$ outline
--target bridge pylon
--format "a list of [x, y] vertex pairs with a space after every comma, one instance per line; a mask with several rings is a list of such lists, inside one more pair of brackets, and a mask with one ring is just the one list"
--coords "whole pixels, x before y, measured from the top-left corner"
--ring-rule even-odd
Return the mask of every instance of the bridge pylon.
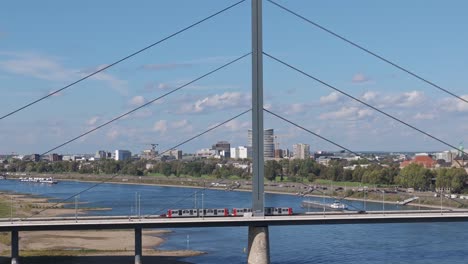
[[[263, 46], [262, 19], [262, 0], [252, 0], [252, 14], [251, 18], [252, 24], [252, 146], [253, 150], [252, 197], [252, 209], [253, 217], [264, 217], [264, 131], [263, 124], [264, 120], [263, 115]], [[258, 226], [250, 225], [248, 233], [248, 264], [270, 264], [269, 240], [268, 225]]]

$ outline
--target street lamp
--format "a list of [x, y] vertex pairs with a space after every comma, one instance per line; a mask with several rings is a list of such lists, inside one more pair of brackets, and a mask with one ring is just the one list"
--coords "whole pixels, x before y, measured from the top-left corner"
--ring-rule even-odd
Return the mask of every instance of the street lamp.
[[77, 222], [77, 216], [78, 202], [79, 195], [76, 195], [75, 198], [75, 222]]
[[441, 209], [441, 214], [443, 214], [442, 209], [443, 211], [443, 203], [442, 194], [442, 190], [440, 187], [440, 199], [441, 207], [440, 211]]
[[382, 198], [383, 196], [382, 201], [382, 206], [383, 210], [382, 208], [383, 214], [385, 214], [385, 199], [384, 201], [385, 197], [385, 190], [382, 190]]
[[141, 195], [142, 194], [138, 193], [138, 216], [140, 220], [141, 218]]
[[13, 196], [11, 196], [11, 200], [10, 211], [10, 221], [13, 222]]
[[366, 205], [367, 201], [367, 189], [366, 187], [368, 186], [364, 186], [364, 190], [363, 188], [364, 194], [364, 211], [367, 211], [367, 203]]

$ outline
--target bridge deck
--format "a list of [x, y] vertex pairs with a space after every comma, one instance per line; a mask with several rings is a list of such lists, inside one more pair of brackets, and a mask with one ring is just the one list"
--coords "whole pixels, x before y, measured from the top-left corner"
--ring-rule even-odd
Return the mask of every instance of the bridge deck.
[[468, 211], [440, 212], [421, 212], [392, 212], [365, 214], [352, 213], [332, 214], [316, 214], [285, 216], [245, 217], [216, 217], [194, 218], [172, 218], [158, 217], [150, 218], [132, 219], [127, 216], [123, 217], [103, 217], [73, 218], [51, 218], [29, 219], [25, 220], [15, 219], [7, 221], [0, 221], [0, 231], [14, 231], [63, 230], [124, 229], [145, 228], [219, 227], [240, 226], [256, 226], [305, 225], [353, 224], [369, 224], [402, 223], [441, 222], [468, 222]]

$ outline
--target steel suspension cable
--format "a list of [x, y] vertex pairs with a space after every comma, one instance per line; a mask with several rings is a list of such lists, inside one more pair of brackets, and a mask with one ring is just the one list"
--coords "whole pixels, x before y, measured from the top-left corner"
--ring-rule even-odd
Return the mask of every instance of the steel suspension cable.
[[396, 63], [391, 61], [376, 53], [352, 41], [313, 21], [299, 14], [272, 0], [266, 0], [269, 2], [287, 12], [318, 28], [324, 31], [361, 50], [368, 54], [369, 54], [406, 73], [444, 92], [468, 104], [468, 100], [446, 89], [411, 71], [401, 66]]
[[[26, 220], [32, 217], [40, 214], [47, 210], [51, 209], [69, 200], [98, 186], [110, 181], [120, 175], [118, 174], [103, 180], [87, 188], [65, 198], [57, 202], [50, 207], [45, 208], [39, 211], [34, 213], [27, 217], [20, 219], [22, 220]], [[251, 111], [251, 109], [248, 109], [214, 126], [186, 140], [182, 141], [182, 142], [167, 149], [167, 150], [156, 155], [156, 157], [158, 157], [172, 149], [176, 148], [193, 140], [219, 127]]]
[[250, 53], [247, 53], [207, 73], [202, 75], [201, 76], [178, 87], [156, 98], [151, 100], [146, 103], [139, 106], [104, 123], [98, 126], [67, 141], [41, 154], [44, 155], [59, 148], [68, 144], [93, 132], [118, 120], [134, 112], [155, 102], [181, 89], [214, 73], [250, 55]]
[[35, 104], [45, 99], [69, 88], [91, 77], [112, 67], [145, 51], [180, 34], [208, 20], [231, 9], [245, 1], [246, 0], [241, 0], [225, 8], [190, 25], [185, 27], [174, 33], [164, 38], [126, 56], [110, 64], [87, 75], [59, 89], [52, 92], [47, 95], [37, 99], [0, 117], [0, 121], [1, 120], [14, 114]]
[[[394, 120], [408, 127], [441, 143], [454, 149], [458, 149], [457, 147], [449, 143], [430, 134], [410, 124], [382, 110], [363, 101], [337, 88], [311, 75], [302, 70], [287, 63], [265, 52], [263, 54], [276, 61], [316, 81], [342, 94], [368, 107]], [[468, 154], [464, 151], [461, 150], [464, 154]]]

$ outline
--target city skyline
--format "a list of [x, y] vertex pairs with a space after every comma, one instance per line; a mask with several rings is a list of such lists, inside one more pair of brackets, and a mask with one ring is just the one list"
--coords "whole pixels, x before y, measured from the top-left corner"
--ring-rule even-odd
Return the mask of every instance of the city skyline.
[[[104, 3], [88, 3], [72, 4], [56, 3], [53, 11], [38, 3], [32, 3], [27, 9], [18, 3], [8, 3], [3, 10], [12, 10], [0, 16], [0, 90], [3, 99], [0, 109], [3, 114], [65, 85], [128, 54], [234, 2], [230, 1], [208, 1], [202, 5], [184, 2], [183, 8], [178, 2], [156, 4], [148, 1], [138, 6], [116, 5], [109, 9]], [[226, 13], [132, 59], [12, 116], [0, 121], [0, 153], [42, 153], [122, 113], [183, 84], [249, 51], [250, 47], [250, 6], [244, 3]], [[436, 90], [362, 53], [282, 12], [265, 2], [264, 15], [265, 50], [346, 91], [456, 146], [468, 141], [466, 115], [468, 105]], [[326, 1], [315, 2], [283, 2], [292, 9], [404, 65], [467, 99], [467, 66], [464, 57], [467, 38], [459, 34], [468, 20], [463, 12], [468, 3], [456, 1], [450, 6], [435, 2], [411, 2], [375, 3], [369, 0], [345, 4], [341, 10]], [[166, 149], [250, 107], [250, 56], [210, 77], [194, 84], [176, 95], [155, 103], [128, 117], [55, 151], [59, 153], [92, 153], [98, 149], [128, 149], [135, 153], [148, 142], [158, 142], [160, 149]], [[445, 150], [449, 148], [396, 123], [371, 110], [264, 57], [265, 69], [265, 108], [283, 115], [352, 150], [407, 151]], [[250, 129], [250, 116], [247, 114], [180, 148], [192, 153], [219, 140], [226, 140], [234, 146], [247, 145], [245, 131]], [[272, 127], [280, 138], [280, 149], [301, 142], [309, 144], [312, 150], [338, 150], [340, 149], [287, 124], [265, 112], [265, 128]], [[85, 9], [87, 20], [80, 19]], [[110, 19], [102, 22], [103, 14]], [[55, 23], [59, 18], [65, 23]], [[159, 10], [156, 17], [152, 10]]]

